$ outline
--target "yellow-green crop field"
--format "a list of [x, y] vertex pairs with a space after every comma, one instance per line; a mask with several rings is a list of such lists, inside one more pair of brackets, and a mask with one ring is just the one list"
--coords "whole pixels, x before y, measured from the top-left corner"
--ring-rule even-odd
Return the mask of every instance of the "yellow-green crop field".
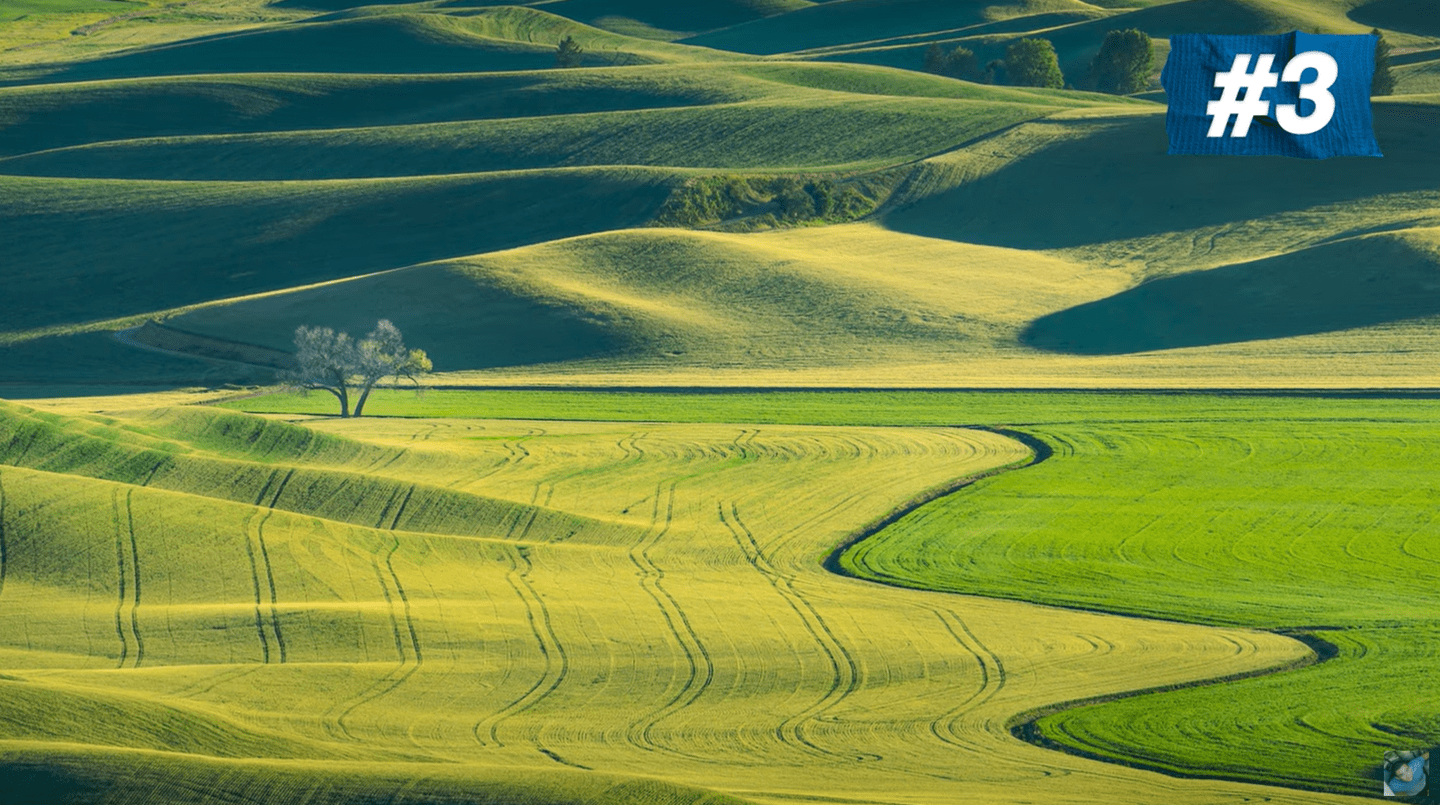
[[[512, 392], [477, 401], [511, 418], [440, 417], [264, 417], [203, 407], [97, 407], [76, 401], [0, 407], [0, 552], [5, 559], [0, 601], [0, 763], [63, 801], [239, 802], [1021, 802], [1099, 802], [1330, 801], [1335, 795], [1239, 781], [1365, 794], [1364, 768], [1395, 735], [1433, 736], [1433, 692], [1423, 680], [1432, 619], [1435, 404], [1424, 400], [1114, 395], [896, 394], [653, 395], [631, 399], [630, 421], [585, 421], [587, 406], [616, 402], [603, 394]], [[1261, 673], [1263, 677], [1118, 701], [1027, 721], [1060, 704]], [[1027, 729], [1135, 767], [1087, 759], [1020, 741]], [[1256, 744], [1292, 746], [1275, 755], [1303, 773], [1273, 780]], [[1381, 470], [1389, 482], [1359, 489], [1358, 475]], [[1266, 495], [1288, 501], [1283, 512], [1259, 512]], [[1389, 692], [1407, 679], [1416, 695], [1397, 703]], [[840, 570], [826, 569], [829, 553], [849, 543]], [[406, 399], [376, 400], [403, 414]], [[236, 402], [263, 411], [269, 399]]]
[[[0, 805], [741, 805], [916, 805], [1338, 803], [1377, 792], [1382, 750], [1440, 745], [1435, 660], [1440, 519], [1440, 23], [1423, 0], [15, 0], [0, 0]], [[1382, 159], [1212, 158], [1168, 155], [1161, 70], [1173, 35], [1272, 33], [1383, 34], [1395, 85], [1370, 105]], [[280, 390], [302, 326], [364, 334], [384, 318], [434, 363], [423, 397], [382, 380], [360, 418], [336, 417], [332, 397]], [[1111, 29], [1156, 56], [1131, 95], [1109, 94], [1091, 65]], [[1012, 86], [1000, 59], [1032, 36], [1051, 42], [1064, 88]], [[939, 62], [991, 67], [962, 79], [933, 71]]]

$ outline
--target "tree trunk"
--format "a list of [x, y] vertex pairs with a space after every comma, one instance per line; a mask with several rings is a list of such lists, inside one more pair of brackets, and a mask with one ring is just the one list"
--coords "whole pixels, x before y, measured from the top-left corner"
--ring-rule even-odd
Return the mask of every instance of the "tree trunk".
[[354, 408], [353, 416], [358, 417], [362, 416], [363, 409], [374, 383], [366, 383]]
[[340, 405], [340, 417], [345, 418], [350, 416], [349, 410], [348, 395], [344, 386], [340, 386], [338, 389], [327, 386], [322, 386], [321, 388], [337, 397]]

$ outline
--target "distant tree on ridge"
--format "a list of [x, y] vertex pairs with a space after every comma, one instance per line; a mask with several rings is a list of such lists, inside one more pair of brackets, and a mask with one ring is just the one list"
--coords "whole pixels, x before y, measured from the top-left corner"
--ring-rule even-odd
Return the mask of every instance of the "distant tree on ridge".
[[556, 68], [572, 68], [581, 66], [583, 50], [572, 36], [568, 35], [557, 44], [555, 63]]
[[1064, 86], [1064, 77], [1058, 65], [1058, 58], [1051, 42], [1045, 39], [1025, 38], [1010, 46], [1007, 50], [1004, 62], [1009, 83], [1019, 86], [1027, 86], [1051, 88], [1060, 88]]
[[1112, 30], [1107, 33], [1099, 51], [1091, 63], [1090, 79], [1097, 91], [1125, 95], [1145, 90], [1154, 68], [1154, 52], [1153, 43], [1149, 35], [1137, 29]]
[[937, 43], [931, 45], [926, 51], [924, 59], [924, 69], [929, 72], [949, 77], [972, 81], [979, 80], [981, 73], [979, 62], [974, 52], [962, 46], [958, 46], [947, 53], [941, 45]]

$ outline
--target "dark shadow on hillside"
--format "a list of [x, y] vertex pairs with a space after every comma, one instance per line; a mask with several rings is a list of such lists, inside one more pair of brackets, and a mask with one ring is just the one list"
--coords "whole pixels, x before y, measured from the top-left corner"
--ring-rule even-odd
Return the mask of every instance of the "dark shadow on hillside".
[[[47, 82], [196, 74], [276, 72], [361, 73], [405, 74], [535, 70], [554, 67], [554, 47], [469, 36], [447, 30], [444, 24], [426, 19], [429, 15], [400, 16], [369, 16], [325, 22], [299, 22], [256, 30], [205, 36], [89, 61], [54, 67], [40, 80]], [[592, 57], [589, 61], [608, 64]]]
[[97, 83], [53, 93], [15, 94], [5, 102], [12, 117], [0, 130], [0, 157], [98, 142], [153, 137], [395, 125], [692, 106], [746, 97], [704, 87], [692, 89], [682, 85], [581, 83], [568, 86], [551, 71], [544, 73], [500, 73], [469, 75], [429, 75], [373, 81], [365, 77], [298, 77], [248, 81], [230, 76]]
[[1114, 296], [1047, 315], [1033, 322], [1020, 336], [1025, 345], [1053, 352], [1087, 355], [1114, 355], [1298, 336], [1384, 324], [1407, 319], [1440, 315], [1440, 285], [1435, 258], [1413, 250], [1399, 237], [1381, 236], [1326, 245], [1278, 257], [1153, 280]]
[[[1284, 32], [1304, 26], [1302, 22], [1279, 15], [1274, 7], [1263, 10], [1244, 0], [1182, 0], [1097, 18], [1086, 15], [1078, 20], [1071, 11], [994, 21], [980, 20], [969, 26], [933, 37], [919, 33], [961, 27], [922, 21], [908, 46], [897, 40], [894, 47], [837, 53], [824, 59], [919, 69], [925, 48], [934, 40], [961, 44], [975, 52], [981, 63], [1002, 57], [1018, 35], [1031, 32], [1052, 42], [1068, 83], [1083, 87], [1090, 63], [1109, 29], [1137, 28], [1159, 40], [1183, 33], [1243, 34]], [[831, 43], [853, 42], [868, 47], [878, 35], [863, 27]], [[685, 43], [712, 44], [700, 36]], [[734, 34], [731, 30], [719, 33], [721, 37]]]
[[[1432, 190], [1440, 185], [1440, 149], [1435, 148], [1434, 132], [1440, 129], [1440, 106], [1375, 104], [1376, 132], [1385, 158], [1339, 158], [1319, 161], [1273, 157], [1169, 156], [1163, 115], [1105, 121], [1045, 121], [1073, 129], [1077, 135], [1028, 153], [988, 176], [919, 201], [887, 215], [888, 227], [911, 234], [1023, 249], [1062, 248], [1213, 226], [1393, 193]], [[1030, 125], [972, 147], [976, 152], [1006, 156], [1013, 138], [1028, 135]]]
[[534, 364], [598, 357], [624, 350], [630, 343], [624, 330], [605, 318], [578, 309], [505, 289], [487, 278], [472, 278], [443, 266], [425, 266], [320, 288], [196, 311], [167, 322], [177, 330], [229, 340], [245, 340], [262, 347], [293, 352], [292, 336], [297, 326], [328, 326], [361, 338], [382, 318], [390, 319], [404, 333], [408, 345], [425, 349], [439, 371], [454, 371]]
[[262, 368], [140, 349], [120, 342], [110, 333], [88, 333], [75, 335], [47, 337], [12, 345], [0, 345], [0, 392], [0, 396], [16, 396], [9, 390], [10, 384], [73, 386], [101, 384], [149, 388], [174, 386], [267, 383], [273, 381], [273, 372]]
[[1348, 17], [1356, 22], [1367, 26], [1405, 32], [1425, 36], [1440, 36], [1440, 15], [1434, 0], [1375, 0], [1349, 12]]
[[236, 192], [227, 186], [208, 187], [203, 194], [178, 200], [148, 185], [122, 184], [122, 195], [112, 195], [113, 187], [39, 181], [17, 184], [9, 203], [0, 197], [0, 281], [7, 303], [3, 327], [11, 331], [149, 313], [195, 303], [235, 297], [584, 234], [640, 225], [654, 214], [671, 190], [659, 173], [576, 171], [438, 180], [366, 182]]

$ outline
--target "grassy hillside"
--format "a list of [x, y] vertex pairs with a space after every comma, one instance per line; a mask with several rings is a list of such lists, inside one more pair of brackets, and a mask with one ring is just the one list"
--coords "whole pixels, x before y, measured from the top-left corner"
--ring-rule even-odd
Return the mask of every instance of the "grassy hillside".
[[[0, 237], [11, 260], [5, 279], [15, 308], [5, 322], [13, 329], [83, 323], [207, 301], [215, 298], [344, 277], [445, 256], [636, 224], [645, 220], [670, 192], [664, 173], [635, 169], [582, 169], [577, 171], [520, 172], [489, 175], [314, 183], [220, 183], [104, 182], [84, 180], [3, 178], [5, 216], [24, 225], [6, 227]], [[85, 221], [84, 237], [75, 238], [76, 221]], [[104, 294], [79, 293], [88, 287], [108, 289]], [[166, 243], [184, 243], [183, 249], [156, 247]], [[46, 300], [67, 299], [59, 309]], [[149, 268], [137, 277], [139, 264]]]
[[619, 33], [655, 38], [675, 39], [705, 31], [726, 28], [756, 19], [785, 14], [817, 5], [809, 0], [721, 0], [703, 3], [678, 4], [656, 0], [561, 0], [540, 5], [544, 10]]
[[147, 139], [48, 151], [0, 160], [0, 171], [16, 175], [204, 181], [278, 181], [476, 173], [590, 165], [640, 165], [782, 171], [871, 169], [925, 157], [1059, 108], [1035, 105], [925, 98], [883, 99], [868, 97], [816, 104], [813, 98], [672, 109], [560, 115], [515, 120], [405, 125], [295, 133]]
[[[1003, 20], [1020, 19], [1031, 25], [1027, 30], [1053, 25], [1056, 12], [1077, 12], [1086, 16], [1096, 13], [1095, 7], [1075, 0], [1028, 0], [1003, 7], [973, 0], [942, 2], [938, 0], [845, 0], [817, 4], [809, 8], [688, 39], [688, 43], [728, 50], [759, 54], [787, 53], [838, 45], [906, 37], [935, 38], [940, 34], [964, 36], [964, 30]], [[1031, 14], [1043, 21], [1030, 20]]]
[[[924, 7], [927, 0], [914, 0], [918, 12], [915, 26], [924, 32], [880, 37], [858, 36], [859, 31], [888, 30], [879, 19], [891, 11], [892, 4], [877, 2], [865, 4], [852, 1], [835, 4], [828, 12], [838, 18], [866, 13], [874, 18], [864, 24], [842, 25], [829, 37], [779, 30], [792, 15], [753, 24], [776, 29], [774, 37], [759, 36], [759, 41], [774, 42], [766, 53], [797, 53], [810, 57], [920, 69], [925, 49], [933, 42], [970, 48], [983, 62], [1004, 57], [1005, 49], [1023, 36], [1038, 36], [1053, 42], [1068, 83], [1084, 87], [1090, 64], [1108, 30], [1140, 29], [1157, 41], [1157, 73], [1165, 58], [1168, 37], [1182, 33], [1246, 34], [1302, 30], [1314, 33], [1359, 34], [1379, 26], [1393, 45], [1409, 46], [1429, 42], [1436, 35], [1420, 5], [1382, 9], [1382, 3], [1363, 6], [1352, 0], [1301, 2], [1294, 0], [1183, 0], [1154, 4], [1126, 3], [1102, 13], [1080, 4], [1083, 11], [1056, 12], [1014, 17], [984, 25], [948, 29], [924, 26], [937, 12]], [[720, 40], [731, 31], [692, 41], [724, 47]], [[736, 34], [748, 26], [733, 29]]]
[[[1376, 104], [1384, 160], [1303, 164], [1274, 159], [1228, 163], [1166, 156], [1158, 105], [1083, 93], [983, 86], [905, 70], [825, 61], [760, 61], [741, 53], [659, 41], [690, 30], [756, 44], [795, 35], [821, 39], [773, 46], [824, 59], [917, 50], [956, 37], [995, 49], [1038, 25], [1074, 58], [1111, 24], [1138, 25], [1158, 38], [1203, 24], [1248, 31], [1290, 26], [1358, 31], [1372, 12], [1409, 26], [1414, 15], [1401, 6], [1213, 0], [1102, 7], [1047, 0], [1010, 6], [908, 2], [736, 2], [690, 9], [645, 2], [321, 4], [204, 0], [216, 32], [179, 38], [160, 20], [120, 19], [95, 36], [134, 35], [130, 49], [31, 66], [0, 91], [0, 170], [10, 287], [21, 302], [0, 332], [8, 383], [91, 382], [122, 362], [127, 384], [264, 381], [265, 369], [127, 347], [102, 335], [159, 315], [205, 335], [284, 348], [294, 325], [328, 320], [359, 332], [382, 316], [401, 321], [450, 373], [449, 382], [554, 377], [627, 383], [672, 372], [755, 374], [772, 381], [952, 385], [1281, 382], [1414, 385], [1415, 357], [1432, 343], [1428, 250], [1412, 246], [1434, 225], [1433, 97]], [[556, 240], [659, 223], [741, 231], [851, 221], [864, 215], [863, 229], [703, 239], [677, 249], [679, 233], [628, 234], [572, 245]], [[1372, 257], [1401, 262], [1358, 278], [1337, 270], [1320, 288], [1304, 281], [1305, 265]], [[581, 43], [593, 68], [550, 70], [555, 44], [566, 35]], [[1428, 59], [1400, 67], [1401, 88], [1423, 88]], [[1317, 352], [1349, 356], [1324, 375], [1304, 367]], [[821, 194], [849, 194], [845, 212], [820, 212]], [[1424, 39], [1419, 29], [1391, 37], [1404, 50]], [[1084, 323], [1090, 310], [1110, 318], [1100, 331]], [[1235, 311], [1217, 322], [1204, 304]]]
[[735, 58], [724, 53], [613, 34], [537, 10], [519, 7], [412, 10], [403, 6], [318, 16], [283, 25], [271, 25], [145, 46], [96, 59], [37, 67], [34, 71], [49, 80], [67, 81], [206, 73], [297, 72], [342, 73], [422, 73], [530, 70], [553, 67], [556, 43], [568, 34], [585, 48], [584, 63], [591, 65], [636, 64], [676, 61], [702, 61]]
[[[1158, 768], [1205, 775], [1263, 777], [1290, 785], [1370, 793], [1375, 757], [1398, 740], [1426, 746], [1440, 737], [1440, 727], [1425, 706], [1437, 696], [1422, 670], [1433, 663], [1432, 643], [1435, 523], [1431, 513], [1440, 493], [1426, 472], [1440, 449], [1431, 423], [1410, 419], [1433, 405], [1357, 404], [1342, 412], [1314, 400], [1284, 404], [1233, 403], [1234, 416], [1209, 420], [1187, 417], [1183, 427], [1157, 422], [1034, 424], [1025, 429], [1055, 447], [1055, 457], [1030, 470], [979, 484], [973, 490], [927, 506], [847, 553], [842, 564], [863, 576], [900, 584], [1206, 623], [1255, 626], [1308, 633], [1339, 647], [1336, 659], [1298, 673], [1205, 689], [1147, 696], [1057, 714], [1040, 720], [1040, 733], [1065, 745]], [[1396, 699], [1396, 689], [1414, 690], [1414, 698]], [[1268, 747], [1261, 762], [1253, 751], [1257, 743]]]
[[[959, 429], [376, 420], [277, 426], [229, 412], [138, 409], [99, 417], [60, 417], [10, 405], [0, 415], [14, 433], [45, 423], [61, 454], [88, 458], [38, 469], [13, 462], [46, 444], [43, 438], [5, 439], [31, 447], [0, 465], [5, 566], [0, 642], [6, 712], [103, 712], [122, 698], [174, 730], [95, 729], [98, 718], [55, 722], [24, 715], [0, 757], [8, 779], [31, 778], [82, 801], [188, 797], [193, 782], [221, 774], [228, 797], [261, 803], [292, 784], [323, 803], [347, 796], [450, 801], [483, 787], [539, 803], [622, 800], [706, 802], [701, 788], [771, 801], [792, 793], [884, 802], [901, 790], [918, 802], [992, 802], [1013, 787], [1015, 771], [996, 768], [998, 756], [1024, 762], [1037, 792], [1082, 799], [1121, 785], [1145, 802], [1201, 801], [1217, 793], [1213, 784], [1156, 783], [1141, 772], [1101, 767], [1015, 742], [1002, 727], [1008, 717], [1037, 703], [1109, 692], [1140, 678], [1163, 684], [1302, 661], [1308, 650], [1286, 638], [1248, 630], [1219, 630], [881, 588], [828, 574], [816, 561], [825, 550], [913, 497], [984, 470], [1029, 461], [1028, 449], [995, 433]], [[337, 496], [315, 485], [284, 485], [300, 507], [226, 499], [232, 483], [167, 490], [95, 477], [125, 472], [135, 450], [161, 450], [184, 467], [220, 464], [258, 472], [363, 472], [376, 484], [389, 472], [462, 495], [525, 501], [629, 536], [606, 541], [558, 530], [543, 515], [492, 522], [472, 537], [343, 523], [325, 515]], [[365, 760], [369, 771], [335, 782], [349, 768], [341, 759]], [[1220, 793], [1237, 796], [1261, 790], [1234, 784]], [[1115, 647], [1096, 652], [1091, 634]], [[1278, 802], [1305, 800], [1274, 790]]]

